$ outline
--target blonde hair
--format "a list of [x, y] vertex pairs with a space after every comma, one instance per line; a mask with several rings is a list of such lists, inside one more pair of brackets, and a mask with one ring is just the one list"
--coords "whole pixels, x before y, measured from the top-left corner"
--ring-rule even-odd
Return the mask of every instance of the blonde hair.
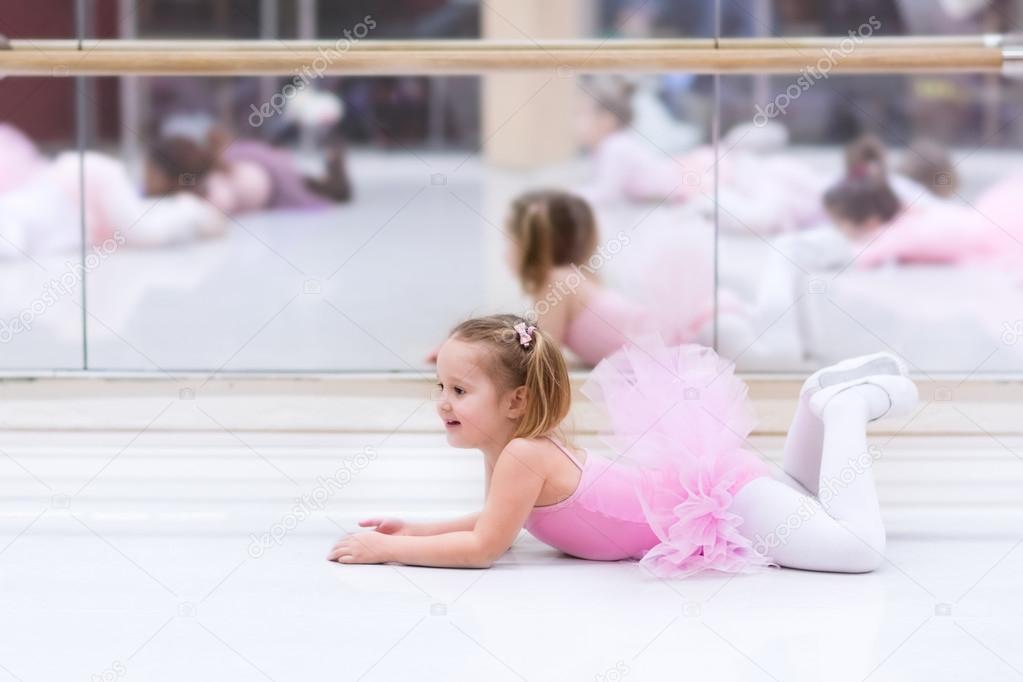
[[598, 240], [596, 221], [590, 205], [582, 198], [567, 192], [555, 190], [538, 190], [522, 194], [511, 203], [510, 232], [518, 247], [517, 273], [524, 290], [531, 295], [538, 295], [546, 283], [554, 267], [584, 263], [596, 252]]
[[519, 332], [514, 328], [518, 324], [530, 325], [529, 321], [516, 315], [502, 314], [466, 320], [453, 329], [450, 336], [463, 341], [486, 344], [492, 354], [491, 373], [496, 382], [510, 389], [526, 386], [526, 410], [512, 438], [536, 438], [558, 431], [558, 427], [568, 415], [571, 403], [571, 389], [566, 363], [557, 342], [541, 329], [534, 329], [531, 333], [532, 340], [525, 346], [521, 344]]

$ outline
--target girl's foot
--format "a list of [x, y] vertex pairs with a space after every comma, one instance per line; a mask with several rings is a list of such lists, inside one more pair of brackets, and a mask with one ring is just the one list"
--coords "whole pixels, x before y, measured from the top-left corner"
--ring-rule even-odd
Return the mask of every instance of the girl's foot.
[[886, 352], [872, 354], [851, 358], [817, 371], [804, 382], [800, 392], [800, 397], [811, 397], [820, 390], [835, 385], [877, 375], [908, 376], [908, 369], [904, 361], [893, 354]]
[[349, 201], [352, 197], [352, 187], [347, 173], [346, 156], [346, 150], [343, 141], [337, 140], [331, 144], [327, 151], [326, 164], [326, 175], [324, 180], [307, 179], [306, 184], [317, 193], [334, 201], [341, 203]]
[[821, 418], [827, 406], [835, 400], [851, 395], [857, 395], [863, 400], [867, 408], [868, 421], [875, 421], [886, 416], [906, 416], [917, 406], [919, 399], [917, 387], [908, 377], [897, 375], [876, 375], [832, 385], [818, 390], [810, 400], [809, 408], [817, 416]]

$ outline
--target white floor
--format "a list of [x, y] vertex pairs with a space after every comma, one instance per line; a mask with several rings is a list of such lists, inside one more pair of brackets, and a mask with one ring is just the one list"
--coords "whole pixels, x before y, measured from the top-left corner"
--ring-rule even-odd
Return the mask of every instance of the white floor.
[[1018, 645], [1023, 551], [1008, 555], [1013, 542], [895, 539], [889, 551], [891, 563], [873, 575], [844, 576], [783, 570], [764, 576], [662, 582], [642, 574], [635, 564], [586, 562], [561, 557], [530, 539], [521, 539], [496, 567], [484, 571], [385, 566], [344, 566], [323, 561], [327, 538], [293, 538], [257, 560], [247, 557], [245, 537], [94, 537], [84, 530], [73, 537], [51, 537], [35, 528], [8, 547], [0, 558], [3, 580], [2, 670], [14, 680], [86, 679], [123, 668], [125, 679], [170, 680], [276, 679], [457, 680], [675, 679], [704, 674], [712, 679], [847, 680], [1018, 680], [1023, 661]]
[[[441, 434], [276, 434], [225, 431], [162, 433], [157, 426], [143, 433], [4, 432], [0, 443], [0, 679], [307, 680], [322, 677], [340, 680], [622, 680], [710, 679], [719, 680], [1015, 680], [1023, 676], [1023, 652], [1017, 644], [1023, 618], [1019, 461], [994, 445], [985, 453], [932, 452], [929, 461], [916, 457], [916, 445], [889, 444], [877, 470], [889, 531], [888, 563], [871, 575], [834, 575], [780, 569], [763, 575], [660, 581], [630, 562], [606, 563], [571, 560], [524, 533], [497, 565], [488, 570], [338, 565], [323, 560], [332, 541], [364, 515], [382, 512], [411, 517], [446, 517], [479, 507], [482, 471], [478, 454], [444, 448]], [[974, 453], [989, 464], [971, 471], [1003, 471], [1001, 481], [962, 474]], [[933, 478], [909, 487], [913, 463]], [[776, 438], [756, 441], [773, 460], [780, 444]], [[261, 534], [277, 532], [282, 538], [257, 549]], [[949, 486], [958, 491], [951, 503], [938, 502]], [[1006, 449], [1018, 448], [1018, 439], [1004, 439]]]

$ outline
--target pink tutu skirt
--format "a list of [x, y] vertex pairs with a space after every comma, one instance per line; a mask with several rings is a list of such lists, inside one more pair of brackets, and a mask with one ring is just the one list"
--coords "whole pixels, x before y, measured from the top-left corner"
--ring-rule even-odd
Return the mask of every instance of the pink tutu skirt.
[[648, 524], [660, 542], [644, 554], [640, 563], [658, 577], [680, 577], [711, 569], [730, 573], [751, 572], [774, 564], [737, 530], [744, 520], [731, 510], [733, 496], [752, 479], [769, 474], [769, 465], [743, 446], [756, 421], [744, 382], [734, 375], [734, 364], [719, 357], [712, 349], [695, 344], [667, 345], [658, 337], [647, 337], [627, 345], [598, 364], [582, 387], [582, 393], [606, 410], [612, 428], [604, 437], [612, 449], [639, 469], [633, 486]]

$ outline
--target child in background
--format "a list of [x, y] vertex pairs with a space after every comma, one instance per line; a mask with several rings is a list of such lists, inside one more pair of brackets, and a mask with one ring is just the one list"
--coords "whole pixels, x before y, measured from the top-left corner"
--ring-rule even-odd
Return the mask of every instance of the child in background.
[[871, 133], [864, 133], [845, 146], [844, 150], [845, 162], [842, 178], [837, 179], [832, 186], [861, 169], [868, 168], [884, 177], [892, 191], [898, 198], [901, 205], [905, 206], [938, 204], [946, 196], [937, 191], [934, 180], [926, 178], [928, 163], [918, 156], [917, 152], [934, 154], [935, 149], [927, 150], [919, 143], [908, 148], [897, 171], [893, 173], [889, 166], [887, 149], [880, 137]]
[[629, 84], [615, 79], [598, 79], [582, 87], [584, 104], [579, 133], [581, 144], [593, 154], [594, 176], [592, 183], [578, 190], [581, 195], [595, 204], [614, 202], [670, 202], [685, 205], [703, 217], [713, 219], [718, 207], [718, 220], [723, 229], [740, 233], [772, 234], [802, 229], [822, 217], [816, 199], [825, 188], [817, 173], [801, 162], [781, 154], [788, 138], [787, 132], [779, 123], [769, 122], [762, 126], [750, 124], [734, 128], [720, 141], [720, 154], [710, 145], [702, 145], [680, 154], [670, 153], [654, 141], [641, 135], [633, 124], [633, 87]]
[[583, 388], [584, 394], [606, 407], [612, 427], [611, 443], [619, 455], [614, 461], [574, 447], [562, 428], [571, 406], [571, 385], [558, 344], [549, 334], [515, 315], [500, 315], [469, 320], [456, 327], [438, 353], [436, 406], [452, 447], [481, 449], [486, 467], [485, 502], [482, 512], [440, 524], [409, 524], [397, 519], [367, 518], [359, 523], [374, 530], [344, 536], [330, 551], [327, 558], [345, 564], [398, 562], [412, 565], [489, 568], [511, 546], [523, 527], [543, 542], [577, 558], [608, 561], [635, 559], [656, 577], [682, 577], [709, 570], [740, 574], [771, 566], [842, 572], [874, 571], [884, 559], [886, 537], [872, 474], [873, 459], [866, 441], [866, 423], [883, 417], [909, 414], [919, 397], [900, 360], [885, 354], [856, 358], [815, 373], [805, 382], [786, 443], [782, 470], [776, 471], [742, 446], [755, 423], [744, 385], [712, 350], [694, 345], [668, 346], [651, 337], [625, 347], [597, 365]]
[[[684, 171], [673, 159], [632, 130], [634, 111], [632, 100], [634, 91], [632, 84], [618, 79], [604, 79], [582, 86], [582, 105], [578, 134], [583, 147], [593, 154], [594, 177], [591, 184], [579, 190], [580, 195], [592, 203], [623, 201], [640, 202], [662, 201], [669, 198], [676, 201], [683, 199], [696, 188], [680, 187]], [[703, 167], [688, 169], [706, 175], [706, 164], [713, 161], [704, 152], [697, 161], [703, 160]]]
[[891, 186], [880, 162], [860, 162], [852, 168], [848, 176], [825, 193], [824, 204], [835, 225], [850, 241], [855, 252], [855, 266], [861, 268], [871, 268], [890, 263], [954, 263], [997, 260], [997, 243], [984, 223], [984, 217], [972, 208], [945, 201], [918, 203], [904, 205]]
[[198, 118], [189, 126], [169, 124], [169, 132], [154, 143], [147, 158], [146, 179], [147, 194], [159, 196], [183, 190], [193, 192], [205, 198], [229, 216], [260, 210], [289, 209], [321, 209], [351, 199], [351, 188], [347, 173], [343, 142], [339, 139], [332, 142], [327, 152], [327, 175], [322, 179], [303, 176], [290, 153], [259, 140], [232, 139], [227, 131], [210, 120], [203, 121]]
[[0, 124], [0, 175], [0, 256], [45, 255], [79, 249], [81, 238], [79, 227], [83, 202], [88, 246], [95, 246], [113, 239], [120, 245], [153, 247], [221, 235], [225, 228], [224, 216], [200, 198], [181, 192], [159, 199], [145, 199], [131, 180], [121, 160], [89, 150], [80, 157], [77, 151], [62, 152], [51, 161], [39, 153], [34, 144], [18, 130], [6, 124]]
[[643, 300], [632, 300], [603, 284], [594, 257], [598, 248], [599, 233], [593, 209], [581, 197], [557, 190], [528, 191], [513, 202], [508, 220], [509, 264], [526, 294], [532, 298], [538, 324], [586, 364], [593, 365], [623, 346], [629, 338], [657, 332], [675, 344], [698, 340], [709, 344], [713, 330], [714, 297], [712, 272], [709, 266], [710, 253], [691, 248], [692, 240], [654, 236], [660, 242], [639, 247], [629, 245], [640, 237], [636, 234], [623, 234], [621, 248], [646, 248], [646, 262], [634, 265], [641, 269]]

